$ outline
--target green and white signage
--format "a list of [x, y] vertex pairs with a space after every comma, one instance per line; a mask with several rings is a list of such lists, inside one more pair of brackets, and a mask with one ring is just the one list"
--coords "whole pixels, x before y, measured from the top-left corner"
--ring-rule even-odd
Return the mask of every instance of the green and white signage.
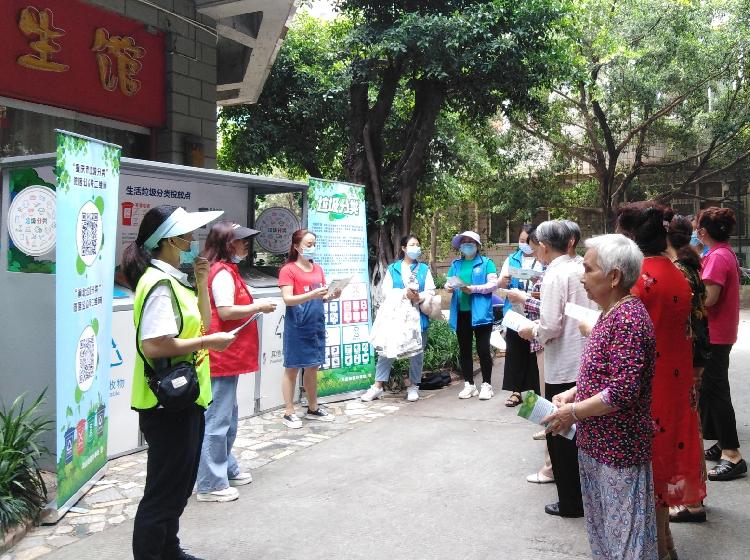
[[64, 513], [102, 472], [107, 460], [108, 407], [112, 306], [121, 147], [65, 132], [57, 131], [56, 247], [56, 346], [57, 474], [57, 505], [59, 513]]
[[308, 218], [308, 229], [317, 235], [316, 262], [323, 268], [327, 282], [351, 278], [339, 299], [325, 303], [326, 329], [326, 362], [319, 373], [318, 394], [324, 396], [365, 389], [373, 383], [375, 370], [373, 350], [369, 342], [369, 334], [372, 320], [369, 275], [364, 186], [319, 179], [310, 179], [308, 194], [309, 205]]

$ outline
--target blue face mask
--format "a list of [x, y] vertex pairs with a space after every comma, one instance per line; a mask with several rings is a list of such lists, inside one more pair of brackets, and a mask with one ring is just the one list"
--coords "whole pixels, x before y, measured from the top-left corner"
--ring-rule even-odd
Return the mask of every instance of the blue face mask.
[[527, 243], [519, 243], [518, 247], [522, 252], [524, 255], [529, 256], [533, 254], [533, 250], [531, 246]]
[[180, 256], [180, 261], [181, 265], [192, 265], [195, 261], [195, 259], [199, 256], [200, 250], [199, 243], [196, 239], [190, 242], [190, 249], [186, 251], [181, 251]]
[[230, 260], [231, 260], [232, 263], [237, 264], [244, 260], [244, 257], [241, 257], [237, 255], [233, 255]]
[[701, 244], [701, 243], [697, 235], [697, 230], [693, 230], [692, 235], [691, 233], [690, 244], [692, 246], [697, 246]]
[[462, 243], [459, 247], [460, 252], [465, 256], [470, 258], [475, 256], [477, 251], [477, 246], [472, 243]]
[[316, 251], [316, 247], [314, 246], [310, 246], [312, 247], [307, 247], [302, 250], [302, 254], [307, 260], [311, 260], [314, 258]]
[[417, 259], [421, 256], [422, 252], [420, 247], [412, 246], [406, 248], [406, 254], [409, 258], [413, 260]]

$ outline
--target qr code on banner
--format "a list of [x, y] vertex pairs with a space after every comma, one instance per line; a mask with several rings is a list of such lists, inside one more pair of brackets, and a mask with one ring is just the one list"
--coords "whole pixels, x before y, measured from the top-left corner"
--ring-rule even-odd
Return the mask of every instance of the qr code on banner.
[[78, 376], [78, 384], [83, 385], [95, 375], [95, 364], [96, 360], [95, 349], [95, 337], [94, 335], [79, 339], [78, 354], [79, 361]]
[[81, 256], [95, 256], [97, 253], [97, 243], [100, 224], [100, 215], [95, 212], [91, 213], [82, 213], [81, 246]]

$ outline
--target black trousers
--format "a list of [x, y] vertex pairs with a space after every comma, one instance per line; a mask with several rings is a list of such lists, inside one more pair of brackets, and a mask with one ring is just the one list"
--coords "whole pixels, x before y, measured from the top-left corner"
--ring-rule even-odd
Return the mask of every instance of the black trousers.
[[702, 379], [699, 403], [704, 439], [717, 439], [722, 449], [738, 449], [740, 445], [737, 432], [735, 413], [732, 403], [728, 373], [729, 367], [729, 357], [733, 345], [720, 345], [710, 344]]
[[457, 336], [461, 371], [465, 381], [474, 385], [472, 336], [475, 340], [481, 368], [483, 382], [491, 383], [492, 365], [492, 358], [490, 348], [490, 338], [492, 331], [492, 324], [481, 325], [476, 327], [472, 326], [472, 317], [470, 311], [459, 311], [457, 322]]
[[526, 390], [531, 390], [540, 393], [538, 364], [536, 354], [530, 352], [530, 343], [522, 338], [513, 330], [507, 329], [505, 334], [506, 346], [506, 351], [502, 389], [519, 393]]
[[[578, 463], [578, 452], [575, 438], [569, 440], [561, 436], [547, 435], [547, 443], [559, 499], [559, 511], [564, 514], [575, 514], [583, 512], [583, 508]], [[576, 383], [550, 384], [545, 382], [545, 396], [549, 401], [556, 395], [574, 387]]]
[[173, 413], [162, 408], [139, 412], [139, 424], [149, 446], [145, 489], [135, 517], [133, 537], [133, 554], [135, 560], [169, 560], [177, 555], [179, 548], [179, 519], [191, 494], [196, 480], [205, 426], [204, 409], [196, 404], [185, 410]]

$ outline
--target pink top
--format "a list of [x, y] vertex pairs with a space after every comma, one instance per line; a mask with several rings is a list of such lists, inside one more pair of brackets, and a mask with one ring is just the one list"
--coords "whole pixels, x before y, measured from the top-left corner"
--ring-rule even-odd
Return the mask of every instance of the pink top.
[[301, 295], [326, 285], [323, 269], [317, 264], [313, 263], [313, 269], [309, 272], [305, 272], [293, 262], [289, 262], [282, 267], [279, 273], [279, 286], [293, 286], [293, 295]]
[[721, 286], [722, 289], [717, 302], [712, 306], [707, 308], [710, 342], [712, 344], [734, 344], [737, 340], [740, 300], [739, 293], [740, 279], [737, 259], [729, 244], [724, 241], [713, 246], [704, 257], [702, 265], [702, 278], [705, 283]]

